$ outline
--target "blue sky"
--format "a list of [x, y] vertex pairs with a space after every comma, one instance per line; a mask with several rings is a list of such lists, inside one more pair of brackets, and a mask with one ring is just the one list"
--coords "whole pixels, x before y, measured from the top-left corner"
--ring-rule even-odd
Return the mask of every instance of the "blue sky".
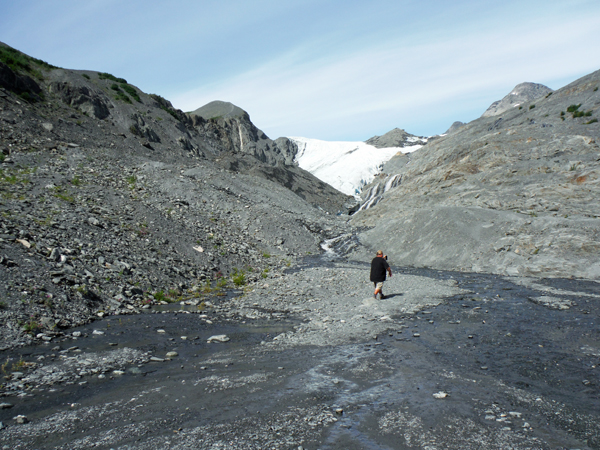
[[600, 2], [596, 0], [493, 0], [417, 1], [397, 0], [345, 1], [203, 0], [175, 0], [158, 2], [151, 0], [0, 0], [0, 41], [59, 67], [103, 71], [122, 77], [146, 92], [160, 94], [185, 111], [191, 111], [213, 100], [231, 101], [247, 111], [255, 124], [271, 137], [296, 136], [328, 140], [364, 140], [398, 127], [418, 135], [442, 134], [455, 120], [467, 122], [480, 116], [492, 102], [503, 97], [517, 84], [525, 81], [538, 82], [555, 89], [600, 68]]

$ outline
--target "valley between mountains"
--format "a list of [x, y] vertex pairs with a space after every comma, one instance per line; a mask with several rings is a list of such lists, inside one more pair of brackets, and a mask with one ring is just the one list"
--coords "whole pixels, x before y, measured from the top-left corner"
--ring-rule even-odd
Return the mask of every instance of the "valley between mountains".
[[[185, 114], [159, 95], [145, 93], [122, 78], [106, 73], [58, 68], [0, 44], [0, 448], [11, 449], [600, 449], [599, 209], [598, 205], [600, 70], [555, 91], [532, 83], [519, 85], [470, 124], [455, 123], [444, 135], [424, 138], [396, 129], [362, 143], [338, 144], [335, 162], [318, 156], [328, 144], [304, 138], [270, 138], [252, 123], [247, 111], [219, 100]], [[379, 247], [387, 253], [394, 275], [385, 283], [385, 300], [374, 300], [368, 276], [370, 259]]]

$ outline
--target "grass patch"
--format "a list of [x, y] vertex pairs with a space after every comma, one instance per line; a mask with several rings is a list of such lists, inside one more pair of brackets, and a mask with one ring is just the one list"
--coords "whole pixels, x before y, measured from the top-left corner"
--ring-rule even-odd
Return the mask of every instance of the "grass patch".
[[529, 108], [530, 110], [535, 108], [536, 105], [534, 104], [530, 105]]
[[71, 195], [63, 188], [57, 185], [54, 189], [54, 196], [57, 198], [69, 203], [75, 203], [75, 198]]
[[590, 120], [589, 121], [584, 123], [585, 124], [590, 124], [598, 122], [598, 119], [596, 118], [594, 118]]
[[57, 67], [49, 64], [44, 61], [31, 57], [15, 49], [7, 47], [0, 47], [0, 60], [15, 72], [25, 72], [30, 74], [41, 80], [43, 77], [39, 69], [56, 69]]
[[25, 169], [22, 170], [0, 169], [0, 183], [4, 183], [14, 185], [19, 184], [27, 184], [31, 181], [25, 175], [31, 173], [31, 170]]

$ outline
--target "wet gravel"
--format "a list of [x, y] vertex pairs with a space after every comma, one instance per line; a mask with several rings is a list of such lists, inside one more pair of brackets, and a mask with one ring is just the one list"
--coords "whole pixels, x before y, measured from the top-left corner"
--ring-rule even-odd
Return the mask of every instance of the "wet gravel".
[[[20, 357], [39, 366], [24, 370], [24, 377], [77, 355], [80, 361], [111, 361], [111, 370], [49, 385], [40, 383], [13, 396], [7, 391], [1, 401], [14, 406], [0, 410], [2, 448], [121, 449], [180, 448], [429, 449], [595, 449], [600, 448], [600, 429], [598, 418], [600, 353], [597, 304], [600, 293], [598, 284], [579, 280], [517, 278], [416, 269], [394, 268], [394, 277], [385, 284], [389, 299], [373, 302], [364, 263], [336, 260], [290, 270], [284, 277], [249, 287], [243, 296], [215, 301], [214, 307], [198, 314], [188, 310], [108, 318], [73, 330], [83, 332], [81, 337], [54, 343], [2, 352], [0, 359]], [[210, 336], [225, 335], [230, 339], [223, 343], [207, 343]], [[28, 423], [16, 424], [15, 416], [27, 416]]]

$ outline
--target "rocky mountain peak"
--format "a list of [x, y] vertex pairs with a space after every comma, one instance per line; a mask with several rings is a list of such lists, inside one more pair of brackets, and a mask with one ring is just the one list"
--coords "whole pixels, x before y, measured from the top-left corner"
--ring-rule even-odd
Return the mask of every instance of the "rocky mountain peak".
[[230, 102], [215, 100], [187, 114], [190, 115], [197, 115], [207, 120], [221, 117], [228, 118], [243, 118], [250, 121], [249, 115], [246, 111]]
[[416, 136], [409, 133], [402, 129], [395, 128], [381, 136], [375, 136], [365, 141], [365, 143], [373, 146], [377, 148], [402, 147], [409, 146], [413, 146], [417, 144], [423, 144], [427, 141], [425, 138]]
[[466, 124], [465, 123], [460, 121], [455, 121], [444, 134], [445, 135], [452, 133], [456, 131]]
[[519, 83], [513, 90], [502, 99], [493, 103], [481, 116], [484, 117], [497, 116], [512, 108], [516, 107], [547, 95], [553, 91], [553, 90], [544, 85], [530, 82]]

